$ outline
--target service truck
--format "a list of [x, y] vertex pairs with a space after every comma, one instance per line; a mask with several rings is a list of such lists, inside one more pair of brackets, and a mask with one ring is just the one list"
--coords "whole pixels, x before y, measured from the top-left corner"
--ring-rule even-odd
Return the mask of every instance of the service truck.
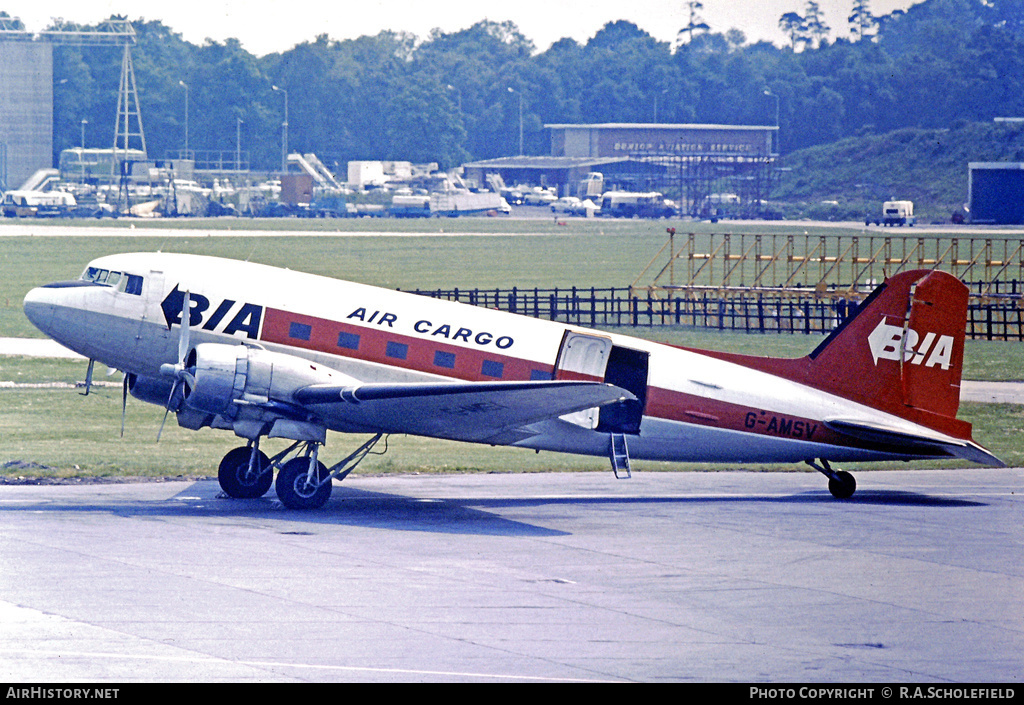
[[641, 193], [614, 191], [610, 191], [603, 194], [601, 201], [600, 214], [604, 216], [634, 218], [653, 218], [672, 217], [676, 211], [673, 203], [665, 198], [658, 192], [647, 192]]
[[865, 225], [901, 226], [905, 225], [912, 226], [917, 222], [913, 212], [913, 202], [904, 200], [900, 201], [884, 201], [882, 208], [882, 212], [880, 217], [869, 217], [865, 219]]
[[60, 191], [12, 190], [4, 193], [0, 206], [0, 211], [4, 217], [50, 217], [67, 215], [76, 205], [76, 199], [71, 193]]

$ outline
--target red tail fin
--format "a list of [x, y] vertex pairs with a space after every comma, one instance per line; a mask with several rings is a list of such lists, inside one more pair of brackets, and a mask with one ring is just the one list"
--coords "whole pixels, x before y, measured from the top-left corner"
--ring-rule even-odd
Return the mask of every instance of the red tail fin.
[[968, 288], [952, 275], [940, 271], [921, 270], [901, 273], [890, 278], [862, 303], [856, 314], [824, 341], [808, 358], [807, 383], [822, 389], [910, 419], [957, 437], [970, 438], [970, 425], [955, 420], [959, 404], [968, 296]]
[[972, 437], [970, 424], [957, 420], [965, 334], [968, 288], [951, 275], [941, 271], [918, 270], [896, 274], [876, 289], [860, 306], [854, 315], [838, 328], [809, 356], [798, 359], [780, 359], [704, 351], [700, 352], [766, 371], [908, 419], [954, 437], [968, 440]]

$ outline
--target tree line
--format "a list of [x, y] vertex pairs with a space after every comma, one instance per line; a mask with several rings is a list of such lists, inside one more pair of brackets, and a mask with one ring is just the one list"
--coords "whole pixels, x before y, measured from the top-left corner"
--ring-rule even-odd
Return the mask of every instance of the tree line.
[[[850, 38], [833, 38], [815, 1], [779, 19], [790, 43], [751, 42], [738, 30], [715, 31], [700, 18], [701, 2], [684, 3], [690, 19], [675, 43], [659, 41], [629, 21], [609, 22], [584, 44], [565, 37], [542, 52], [513, 23], [484, 20], [457, 32], [432, 31], [426, 38], [391, 31], [341, 41], [322, 35], [283, 52], [256, 57], [234, 39], [192, 44], [159, 21], [132, 20], [138, 39], [132, 54], [149, 157], [163, 159], [184, 148], [187, 100], [189, 149], [233, 152], [238, 144], [256, 169], [279, 168], [286, 99], [289, 151], [315, 152], [327, 165], [342, 171], [349, 160], [403, 160], [451, 168], [467, 161], [518, 154], [521, 122], [524, 154], [549, 154], [548, 123], [654, 122], [780, 125], [779, 149], [785, 153], [851, 136], [886, 132], [907, 127], [942, 128], [961, 120], [987, 121], [996, 116], [1024, 116], [1024, 0], [926, 0], [906, 10], [881, 17], [872, 16], [868, 0], [851, 0]], [[87, 147], [112, 147], [122, 53], [113, 47], [54, 45], [54, 151], [79, 145], [84, 133]]]

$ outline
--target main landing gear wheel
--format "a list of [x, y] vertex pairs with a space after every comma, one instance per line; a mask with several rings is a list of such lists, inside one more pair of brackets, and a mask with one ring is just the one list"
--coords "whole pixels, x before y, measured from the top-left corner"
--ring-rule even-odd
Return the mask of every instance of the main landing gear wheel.
[[316, 509], [322, 507], [331, 496], [332, 482], [326, 467], [318, 461], [312, 482], [307, 482], [310, 459], [301, 455], [286, 462], [279, 470], [275, 485], [277, 495], [284, 506], [290, 509]]
[[266, 454], [258, 450], [253, 459], [251, 447], [239, 447], [228, 452], [220, 463], [218, 474], [218, 480], [223, 491], [230, 497], [238, 499], [252, 499], [262, 497], [270, 488], [273, 483], [273, 472], [270, 460]]
[[856, 480], [849, 472], [843, 471], [837, 471], [835, 476], [829, 479], [828, 486], [830, 493], [837, 499], [848, 499], [853, 495], [856, 489]]

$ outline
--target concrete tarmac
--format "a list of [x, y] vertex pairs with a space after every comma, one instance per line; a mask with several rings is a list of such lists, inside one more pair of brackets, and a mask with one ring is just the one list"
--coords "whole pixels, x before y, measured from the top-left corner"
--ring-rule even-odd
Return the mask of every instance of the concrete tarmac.
[[611, 473], [349, 477], [321, 511], [287, 511], [272, 497], [246, 501], [220, 498], [216, 482], [0, 487], [0, 682], [508, 681], [839, 682], [1020, 683], [1024, 674], [1024, 538], [1023, 469], [857, 472], [860, 489], [851, 501], [834, 501], [818, 473], [635, 473], [631, 480], [615, 480]]

